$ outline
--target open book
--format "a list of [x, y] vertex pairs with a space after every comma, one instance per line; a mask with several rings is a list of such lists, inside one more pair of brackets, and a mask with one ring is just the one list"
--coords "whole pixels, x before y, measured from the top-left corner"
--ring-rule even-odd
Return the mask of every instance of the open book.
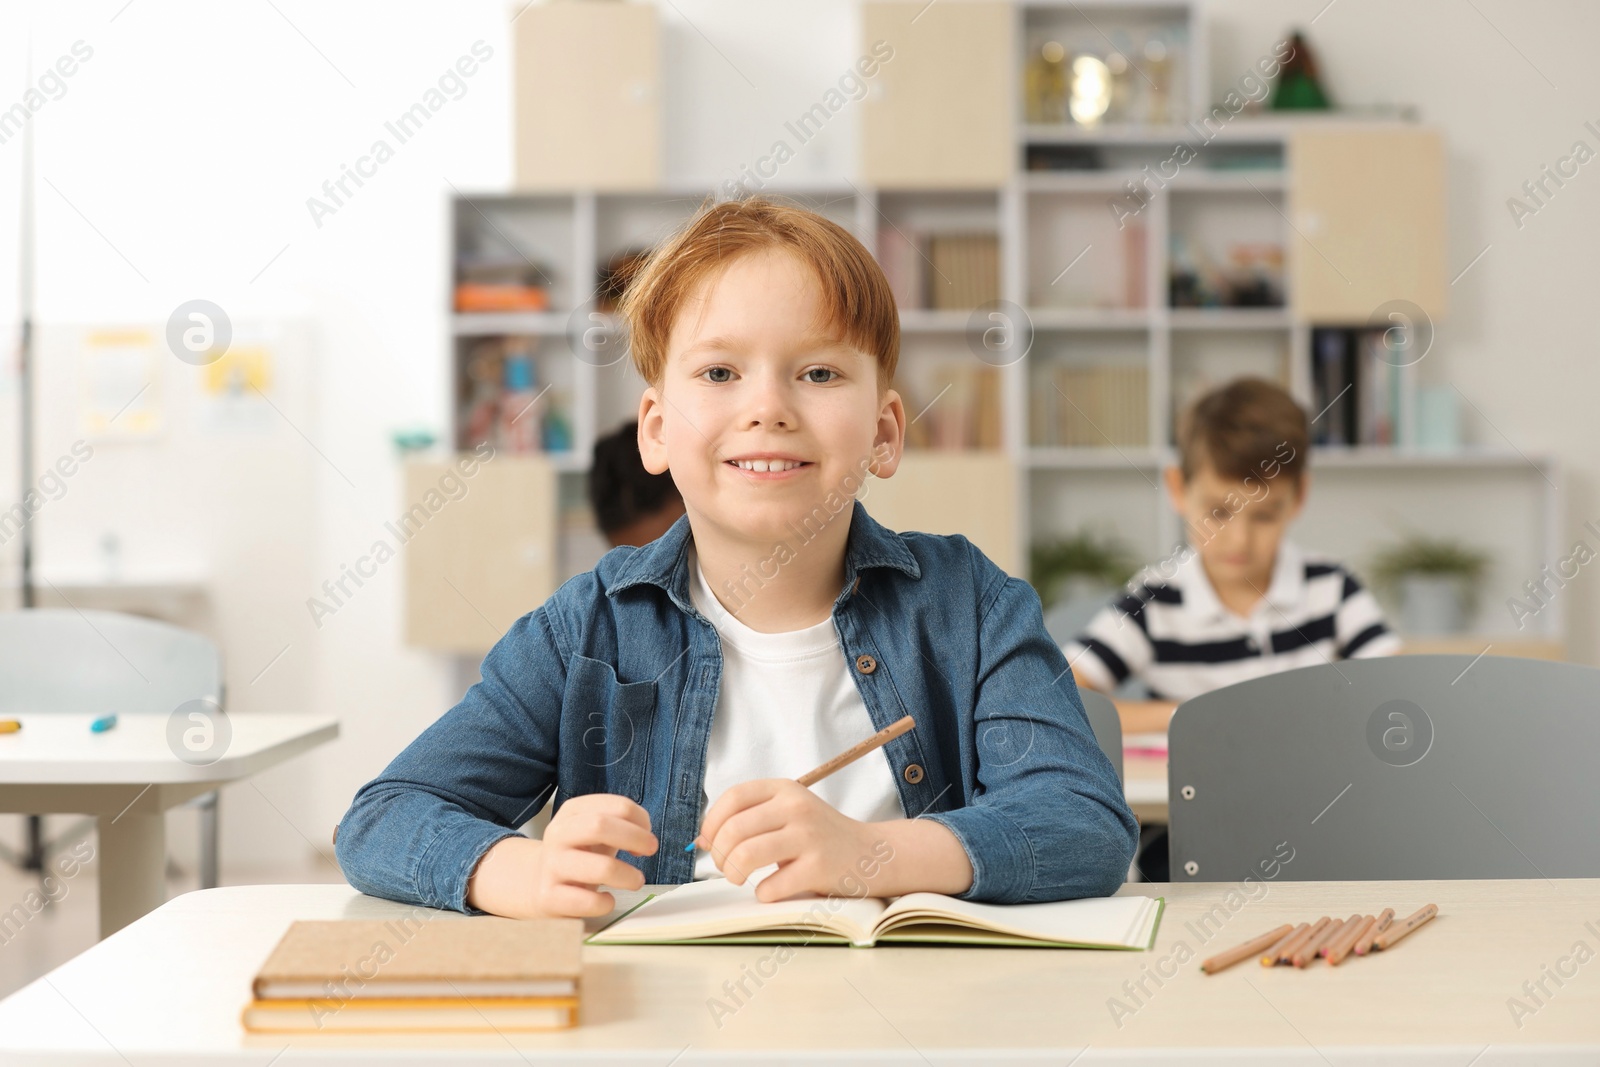
[[770, 904], [755, 900], [753, 885], [737, 886], [719, 878], [687, 884], [648, 899], [587, 941], [591, 944], [825, 943], [868, 947], [884, 941], [1011, 946], [1146, 950], [1152, 945], [1165, 899], [1134, 896], [1083, 899], [1046, 903], [1010, 905], [981, 904], [932, 893], [915, 893], [892, 899], [807, 896]]

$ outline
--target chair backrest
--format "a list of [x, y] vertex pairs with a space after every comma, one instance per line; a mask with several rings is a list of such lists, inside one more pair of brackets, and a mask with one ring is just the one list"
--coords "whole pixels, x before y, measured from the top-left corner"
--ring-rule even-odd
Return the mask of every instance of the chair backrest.
[[1316, 880], [1600, 877], [1600, 795], [1593, 762], [1600, 749], [1600, 670], [1572, 664], [1493, 656], [1417, 655], [1329, 663], [1254, 679], [1191, 699], [1178, 706], [1169, 730], [1170, 852], [1172, 881], [1238, 881], [1247, 876]]
[[35, 609], [0, 613], [0, 715], [70, 712], [169, 715], [186, 701], [204, 698], [223, 706], [223, 666], [219, 648], [204, 636], [158, 621], [114, 612], [61, 609]]
[[1113, 701], [1104, 693], [1080, 687], [1078, 691], [1097, 741], [1113, 765], [1120, 783], [1124, 778], [1124, 767], [1121, 722]]

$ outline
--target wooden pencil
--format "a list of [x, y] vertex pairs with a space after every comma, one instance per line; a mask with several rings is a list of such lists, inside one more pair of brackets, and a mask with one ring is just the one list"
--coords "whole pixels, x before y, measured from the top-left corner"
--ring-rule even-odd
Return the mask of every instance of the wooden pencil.
[[1283, 954], [1283, 950], [1288, 947], [1310, 928], [1310, 924], [1302, 922], [1296, 926], [1286, 935], [1263, 953], [1260, 959], [1260, 964], [1265, 967], [1271, 967], [1286, 958]]
[[1395, 913], [1393, 908], [1386, 908], [1377, 916], [1376, 920], [1357, 941], [1354, 946], [1353, 951], [1356, 955], [1361, 956], [1369, 953], [1376, 938], [1380, 934], [1392, 923]]
[[908, 715], [796, 779], [803, 786], [811, 786], [865, 755], [885, 745], [890, 741], [913, 729], [915, 725], [914, 718]]
[[1362, 916], [1351, 927], [1347, 927], [1348, 934], [1340, 939], [1338, 944], [1330, 948], [1324, 955], [1331, 966], [1337, 966], [1347, 957], [1354, 947], [1367, 933], [1376, 922], [1376, 918], [1371, 915]]
[[1319, 935], [1331, 921], [1329, 916], [1323, 916], [1310, 926], [1284, 949], [1279, 957], [1281, 961], [1292, 963], [1293, 956], [1301, 950], [1303, 946]]
[[1434, 904], [1428, 904], [1403, 921], [1394, 923], [1375, 940], [1374, 949], [1387, 950], [1438, 914], [1438, 907]]
[[1344, 921], [1337, 934], [1322, 942], [1318, 950], [1318, 955], [1326, 958], [1332, 949], [1353, 938], [1357, 928], [1363, 920], [1363, 916], [1358, 913], [1350, 916]]
[[1336, 936], [1342, 928], [1344, 919], [1332, 919], [1319, 933], [1311, 938], [1294, 953], [1290, 962], [1295, 968], [1303, 968], [1314, 961], [1321, 946], [1332, 937]]
[[1214, 974], [1259, 953], [1280, 941], [1293, 927], [1287, 923], [1273, 930], [1236, 947], [1207, 959], [1201, 965], [1202, 971], [1208, 974]]

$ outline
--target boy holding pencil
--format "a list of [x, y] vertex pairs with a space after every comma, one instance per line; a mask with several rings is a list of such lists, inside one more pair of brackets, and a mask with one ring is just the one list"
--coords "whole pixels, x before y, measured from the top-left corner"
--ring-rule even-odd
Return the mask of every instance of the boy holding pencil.
[[[635, 364], [648, 384], [639, 405], [639, 450], [647, 470], [671, 472], [687, 514], [644, 548], [616, 548], [515, 624], [484, 660], [481, 681], [357, 794], [335, 837], [340, 863], [352, 885], [371, 894], [439, 907], [520, 917], [604, 915], [614, 902], [602, 889], [724, 875], [737, 884], [770, 867], [755, 892], [762, 901], [851, 888], [878, 897], [925, 890], [990, 902], [1033, 902], [1112, 893], [1124, 880], [1137, 832], [1114, 772], [1091, 733], [1066, 660], [1044, 630], [1038, 597], [961, 537], [892, 533], [853, 499], [866, 476], [891, 477], [902, 453], [907, 413], [891, 382], [899, 350], [898, 315], [885, 277], [864, 247], [840, 227], [810, 212], [756, 198], [711, 206], [658, 250], [632, 282], [623, 306]], [[916, 726], [807, 787], [797, 777], [910, 714]], [[554, 794], [555, 812], [541, 841], [516, 832]]]

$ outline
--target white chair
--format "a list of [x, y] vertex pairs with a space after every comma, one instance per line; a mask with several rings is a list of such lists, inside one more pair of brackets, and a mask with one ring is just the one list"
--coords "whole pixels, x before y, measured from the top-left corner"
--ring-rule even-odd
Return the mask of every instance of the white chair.
[[[0, 717], [62, 713], [168, 716], [186, 702], [203, 698], [225, 709], [222, 656], [215, 643], [198, 634], [159, 621], [113, 612], [66, 609], [32, 609], [0, 613]], [[201, 812], [200, 887], [215, 888], [218, 882], [217, 794], [214, 790], [189, 802]], [[38, 871], [52, 846], [42, 841], [40, 816], [29, 815], [29, 843], [20, 865]], [[78, 827], [66, 836], [77, 837]]]

